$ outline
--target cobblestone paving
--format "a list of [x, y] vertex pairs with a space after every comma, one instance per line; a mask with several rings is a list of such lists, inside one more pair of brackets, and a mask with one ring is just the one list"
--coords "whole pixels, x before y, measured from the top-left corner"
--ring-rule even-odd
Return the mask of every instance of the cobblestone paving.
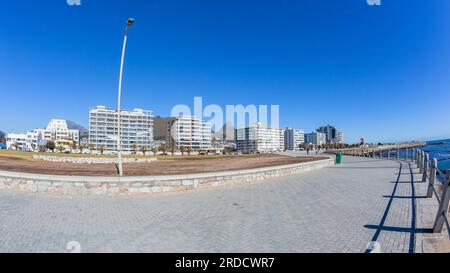
[[[255, 184], [203, 191], [139, 197], [65, 197], [0, 192], [0, 252], [64, 252], [68, 241], [80, 242], [83, 252], [327, 252], [365, 252], [369, 242], [375, 239], [380, 243], [382, 252], [413, 252], [414, 234], [409, 231], [412, 225], [411, 172], [407, 163], [364, 158], [345, 158], [342, 165]], [[389, 203], [396, 184], [397, 186], [389, 208]], [[387, 208], [389, 209], [383, 222], [383, 217]]]

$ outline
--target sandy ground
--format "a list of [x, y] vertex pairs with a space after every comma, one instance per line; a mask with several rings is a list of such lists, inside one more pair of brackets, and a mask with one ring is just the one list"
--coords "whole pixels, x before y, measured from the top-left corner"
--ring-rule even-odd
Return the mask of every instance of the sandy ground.
[[[150, 163], [140, 163], [124, 164], [124, 176], [166, 175], [199, 173], [246, 169], [306, 162], [321, 159], [316, 157], [292, 157], [280, 155], [260, 155], [258, 156], [243, 156], [221, 157], [199, 157], [195, 156], [189, 157], [171, 158], [163, 158], [158, 161]], [[117, 168], [115, 164], [84, 164], [62, 163], [35, 161], [12, 157], [0, 156], [0, 170], [6, 171], [32, 173], [60, 175], [81, 176], [117, 176]]]

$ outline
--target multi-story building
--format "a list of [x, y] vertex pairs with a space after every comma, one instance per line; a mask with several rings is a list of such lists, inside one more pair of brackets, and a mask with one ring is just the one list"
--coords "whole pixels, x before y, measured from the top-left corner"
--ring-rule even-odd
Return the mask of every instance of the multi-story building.
[[10, 133], [6, 135], [6, 145], [7, 149], [11, 150], [26, 151], [27, 149], [27, 134], [17, 133]]
[[66, 120], [56, 119], [52, 119], [49, 123], [46, 129], [36, 129], [29, 131], [25, 134], [10, 134], [10, 144], [7, 149], [16, 149], [14, 143], [19, 143], [20, 149], [21, 150], [33, 151], [38, 150], [39, 146], [43, 146], [49, 141], [54, 141], [56, 146], [63, 146], [69, 148], [67, 143], [74, 143], [78, 145], [80, 140], [79, 135], [79, 130], [71, 128]]
[[304, 143], [305, 139], [305, 135], [303, 130], [298, 129], [286, 128], [284, 132], [284, 149], [287, 150], [291, 151], [300, 150], [300, 145]]
[[153, 134], [154, 142], [155, 146], [157, 147], [163, 144], [167, 144], [169, 143], [166, 143], [168, 134], [169, 134], [169, 128], [175, 119], [176, 118], [169, 118], [155, 117], [154, 120]]
[[199, 118], [191, 116], [179, 116], [181, 117], [174, 118], [170, 120], [169, 128], [167, 136], [167, 143], [169, 148], [178, 149], [182, 147], [188, 148], [189, 147], [193, 150], [199, 150], [210, 149], [212, 146], [212, 139], [211, 124], [202, 122]]
[[44, 131], [44, 137], [45, 139], [49, 139], [55, 141], [66, 140], [64, 141], [71, 140], [73, 141], [77, 144], [79, 144], [80, 138], [80, 131], [77, 129], [73, 129], [71, 128], [66, 120], [58, 119], [54, 119], [49, 122], [49, 123], [47, 127]]
[[305, 134], [305, 143], [313, 145], [321, 145], [326, 144], [326, 135], [325, 133], [317, 132], [313, 132], [311, 133]]
[[340, 144], [344, 143], [344, 133], [341, 131], [337, 131], [336, 142], [336, 143]]
[[[135, 145], [137, 149], [144, 147], [148, 149], [153, 148], [153, 112], [148, 110], [138, 109], [132, 110], [122, 110], [120, 115], [121, 127], [121, 149], [124, 151], [132, 151]], [[97, 148], [101, 147], [109, 151], [113, 151], [117, 150], [118, 128], [118, 111], [114, 109], [108, 109], [104, 106], [99, 106], [89, 111], [89, 144]]]
[[343, 133], [342, 131], [338, 131], [335, 126], [329, 125], [325, 125], [327, 126], [323, 126], [317, 129], [317, 132], [320, 132], [325, 134], [326, 136], [326, 143], [330, 144], [339, 143], [343, 143], [344, 141], [343, 137]]
[[279, 128], [272, 128], [264, 125], [260, 123], [243, 128], [236, 129], [236, 150], [246, 153], [251, 152], [260, 152], [264, 153], [269, 152], [284, 151], [284, 130]]

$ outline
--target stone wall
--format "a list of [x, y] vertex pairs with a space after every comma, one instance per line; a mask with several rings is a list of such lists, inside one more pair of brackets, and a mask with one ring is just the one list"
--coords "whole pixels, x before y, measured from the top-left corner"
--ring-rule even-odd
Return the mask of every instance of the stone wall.
[[[32, 160], [40, 161], [57, 162], [64, 163], [87, 164], [108, 164], [117, 163], [118, 159], [111, 157], [70, 157], [56, 156], [38, 155], [34, 155]], [[121, 159], [123, 163], [147, 163], [157, 161], [157, 158], [129, 158], [125, 157]]]
[[250, 183], [267, 179], [296, 174], [335, 165], [333, 159], [326, 159], [317, 161], [256, 169], [210, 173], [167, 176], [127, 177], [86, 177], [60, 176], [33, 174], [19, 173], [0, 171], [0, 190], [16, 191], [65, 195], [124, 195], [147, 194], [166, 192], [176, 192], [231, 185]]

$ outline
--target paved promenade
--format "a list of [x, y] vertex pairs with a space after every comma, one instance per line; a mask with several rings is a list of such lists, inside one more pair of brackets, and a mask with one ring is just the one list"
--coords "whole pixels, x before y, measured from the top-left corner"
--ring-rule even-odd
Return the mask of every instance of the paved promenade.
[[82, 252], [287, 252], [365, 252], [370, 241], [378, 241], [382, 252], [422, 252], [421, 242], [423, 238], [412, 231], [420, 223], [418, 215], [423, 210], [416, 208], [418, 201], [411, 197], [413, 190], [412, 178], [417, 177], [416, 170], [405, 163], [375, 159], [345, 157], [342, 165], [254, 184], [210, 190], [141, 197], [68, 197], [0, 192], [0, 252], [64, 252], [68, 241], [80, 242]]

